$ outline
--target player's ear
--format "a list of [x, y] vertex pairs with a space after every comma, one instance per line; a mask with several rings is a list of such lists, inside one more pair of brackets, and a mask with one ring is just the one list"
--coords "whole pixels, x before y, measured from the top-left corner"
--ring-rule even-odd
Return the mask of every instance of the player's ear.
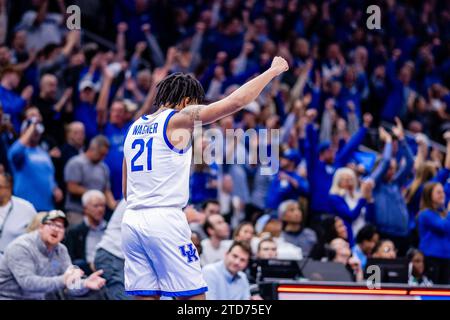
[[181, 106], [182, 104], [182, 109], [186, 107], [187, 105], [191, 103], [191, 98], [187, 97], [185, 97], [182, 101]]

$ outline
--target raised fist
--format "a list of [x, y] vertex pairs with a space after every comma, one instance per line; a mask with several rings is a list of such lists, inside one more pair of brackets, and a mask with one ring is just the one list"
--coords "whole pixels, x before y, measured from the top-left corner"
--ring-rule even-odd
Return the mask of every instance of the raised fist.
[[277, 76], [278, 75], [288, 70], [289, 68], [289, 66], [286, 60], [283, 58], [279, 56], [275, 56], [273, 60], [271, 65], [271, 69], [275, 70], [277, 72]]

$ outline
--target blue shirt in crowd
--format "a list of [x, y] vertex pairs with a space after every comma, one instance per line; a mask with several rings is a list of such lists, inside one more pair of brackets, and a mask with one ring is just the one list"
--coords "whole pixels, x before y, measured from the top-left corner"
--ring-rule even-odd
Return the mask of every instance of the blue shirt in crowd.
[[57, 187], [54, 176], [55, 171], [50, 156], [40, 147], [28, 147], [24, 145], [18, 140], [10, 148], [8, 156], [12, 165], [12, 169], [14, 178], [14, 195], [31, 202], [37, 211], [48, 211], [54, 209], [53, 194], [53, 190]]
[[426, 209], [418, 214], [418, 226], [420, 237], [420, 242], [419, 247], [426, 257], [430, 257], [446, 259], [450, 259], [450, 213], [445, 218], [441, 217], [439, 213], [430, 209]]
[[305, 196], [305, 197], [309, 195], [309, 184], [307, 180], [299, 175], [295, 172], [283, 171], [284, 172], [291, 177], [297, 181], [298, 187], [296, 188], [290, 183], [284, 180], [280, 180], [278, 176], [274, 178], [269, 186], [267, 193], [266, 200], [266, 208], [268, 208], [276, 210], [281, 203], [286, 200], [296, 200], [301, 196]]
[[122, 172], [123, 150], [123, 145], [127, 131], [131, 124], [132, 123], [127, 123], [121, 128], [115, 125], [108, 122], [105, 126], [103, 134], [107, 137], [110, 143], [110, 147], [107, 156], [104, 161], [108, 166], [110, 170], [110, 175], [111, 189], [115, 199], [118, 200], [122, 198]]
[[[418, 188], [407, 205], [409, 214], [409, 230], [415, 229], [416, 225], [416, 217], [420, 210], [420, 205], [422, 194], [424, 187], [424, 183], [418, 187]], [[439, 182], [443, 185], [445, 185], [450, 173], [449, 169], [444, 168], [439, 170], [436, 176], [431, 179], [430, 182]]]
[[386, 66], [386, 73], [389, 85], [390, 91], [383, 109], [381, 116], [383, 120], [394, 122], [395, 117], [399, 117], [403, 118], [407, 111], [407, 102], [411, 88], [400, 81], [397, 76], [396, 63], [395, 61], [389, 60]]
[[209, 199], [217, 199], [218, 193], [217, 185], [216, 187], [211, 186], [211, 183], [214, 181], [218, 182], [218, 168], [217, 164], [213, 163], [205, 170], [193, 172], [190, 178], [190, 193], [191, 197], [190, 202], [194, 204], [199, 204]]
[[366, 134], [367, 130], [364, 126], [360, 128], [337, 154], [334, 163], [331, 165], [319, 160], [319, 151], [317, 147], [319, 144], [319, 133], [317, 128], [315, 128], [313, 124], [309, 124], [306, 129], [307, 133], [307, 139], [305, 149], [308, 173], [308, 178], [311, 192], [310, 199], [312, 212], [323, 213], [329, 213], [329, 203], [323, 198], [328, 194], [331, 187], [333, 176], [336, 170], [337, 169], [346, 165], [350, 160], [354, 152], [362, 142]]
[[352, 229], [352, 224], [360, 215], [363, 208], [367, 209], [366, 210], [366, 219], [371, 220], [374, 214], [374, 203], [368, 203], [366, 199], [360, 198], [356, 206], [352, 210], [347, 204], [344, 197], [335, 194], [331, 194], [328, 199], [330, 208], [330, 213], [334, 215], [339, 216], [343, 221], [346, 226], [348, 234], [348, 241], [351, 247], [354, 245], [354, 237]]
[[359, 246], [360, 245], [355, 245], [352, 250], [353, 255], [357, 257], [361, 263], [361, 267], [364, 271], [367, 263], [367, 257], [366, 255]]
[[203, 268], [203, 275], [208, 287], [206, 295], [207, 300], [246, 300], [250, 299], [250, 286], [247, 277], [244, 272], [239, 272], [235, 275], [233, 275], [227, 270], [223, 260], [215, 263], [207, 265]]
[[409, 231], [409, 216], [407, 206], [401, 190], [405, 183], [407, 176], [411, 171], [413, 166], [414, 160], [413, 156], [406, 142], [402, 140], [399, 144], [399, 150], [406, 160], [396, 173], [390, 182], [385, 181], [384, 177], [389, 168], [392, 154], [392, 144], [387, 142], [383, 154], [383, 158], [379, 165], [372, 174], [371, 177], [375, 182], [375, 186], [373, 193], [375, 204], [375, 213], [373, 221], [369, 221], [375, 224], [380, 232], [387, 234], [391, 236], [406, 237]]
[[83, 123], [85, 127], [86, 141], [90, 141], [94, 137], [99, 134], [97, 119], [97, 113], [95, 104], [90, 104], [85, 102], [81, 102], [74, 108], [74, 120], [79, 121]]
[[11, 122], [13, 125], [16, 132], [20, 132], [20, 127], [21, 123], [20, 120], [21, 114], [24, 109], [26, 105], [26, 101], [14, 92], [5, 88], [0, 85], [0, 103], [3, 108], [3, 112], [6, 114], [10, 114], [11, 118]]

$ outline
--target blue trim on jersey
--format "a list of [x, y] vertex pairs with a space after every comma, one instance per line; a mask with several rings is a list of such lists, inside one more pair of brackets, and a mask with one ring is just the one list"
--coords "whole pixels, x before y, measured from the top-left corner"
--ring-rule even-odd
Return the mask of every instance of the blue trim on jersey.
[[125, 135], [123, 145], [124, 145], [129, 132], [131, 128], [135, 123], [136, 121], [132, 123], [128, 128]]
[[170, 142], [168, 138], [166, 133], [167, 131], [167, 126], [170, 119], [173, 115], [177, 113], [178, 112], [174, 110], [168, 115], [165, 121], [163, 129], [163, 137], [165, 142], [169, 148], [170, 149], [175, 152], [181, 154], [186, 153], [189, 149], [191, 145], [191, 143], [190, 142], [189, 146], [184, 149], [181, 150], [173, 146]]
[[141, 290], [127, 291], [125, 292], [129, 295], [150, 296], [156, 295], [170, 297], [182, 297], [199, 295], [208, 291], [208, 287], [204, 287], [197, 289], [193, 290], [181, 291], [174, 292], [158, 290]]
[[209, 289], [207, 287], [203, 287], [195, 290], [181, 291], [175, 292], [161, 291], [163, 296], [172, 297], [178, 297], [193, 296], [201, 294], [206, 292]]
[[160, 296], [162, 291], [160, 290], [136, 290], [132, 291], [125, 291], [127, 295], [131, 295], [148, 296], [153, 296], [157, 295]]

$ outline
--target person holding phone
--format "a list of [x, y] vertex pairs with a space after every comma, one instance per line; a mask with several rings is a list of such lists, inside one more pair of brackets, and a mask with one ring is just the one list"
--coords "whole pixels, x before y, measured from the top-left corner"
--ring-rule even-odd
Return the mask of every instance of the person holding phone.
[[62, 201], [63, 195], [56, 182], [54, 177], [55, 170], [49, 154], [38, 145], [44, 130], [41, 119], [37, 117], [33, 117], [24, 122], [20, 138], [11, 146], [8, 153], [8, 157], [11, 164], [14, 181], [14, 193], [15, 195], [31, 202], [37, 211], [47, 211], [55, 209], [55, 203]]

